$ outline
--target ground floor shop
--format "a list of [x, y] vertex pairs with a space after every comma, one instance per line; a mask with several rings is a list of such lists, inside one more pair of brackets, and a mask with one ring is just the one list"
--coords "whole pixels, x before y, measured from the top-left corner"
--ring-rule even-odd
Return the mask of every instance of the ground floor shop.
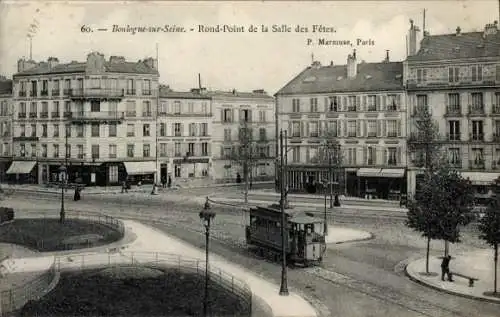
[[[329, 167], [309, 166], [288, 166], [286, 173], [286, 182], [289, 192], [294, 193], [321, 193], [325, 190], [348, 196], [365, 198], [370, 199], [382, 199], [399, 200], [402, 193], [406, 193], [406, 188], [405, 169], [364, 168], [334, 168], [331, 172]], [[279, 189], [279, 174], [276, 179], [277, 189]]]
[[[240, 164], [226, 160], [214, 160], [212, 167], [212, 179], [218, 183], [232, 183], [237, 182], [238, 179], [242, 181], [244, 180], [244, 175], [243, 168]], [[262, 181], [273, 181], [275, 177], [275, 164], [273, 159], [264, 159], [254, 163], [250, 172], [250, 176], [249, 180], [253, 182]]]

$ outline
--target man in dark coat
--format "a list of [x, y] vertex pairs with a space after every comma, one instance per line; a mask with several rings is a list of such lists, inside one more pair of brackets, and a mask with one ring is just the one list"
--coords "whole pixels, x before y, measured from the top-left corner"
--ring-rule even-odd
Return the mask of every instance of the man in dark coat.
[[442, 281], [445, 281], [445, 275], [447, 275], [448, 279], [448, 281], [452, 282], [453, 281], [452, 276], [450, 272], [449, 266], [451, 259], [451, 255], [444, 256], [441, 264], [442, 278], [441, 276]]

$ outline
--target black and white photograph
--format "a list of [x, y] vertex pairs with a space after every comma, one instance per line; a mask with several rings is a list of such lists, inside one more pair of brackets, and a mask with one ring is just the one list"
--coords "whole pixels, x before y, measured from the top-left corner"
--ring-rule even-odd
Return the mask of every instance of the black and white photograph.
[[500, 0], [288, 1], [182, 1], [0, 0], [0, 317], [339, 317], [500, 317], [499, 249], [500, 233]]

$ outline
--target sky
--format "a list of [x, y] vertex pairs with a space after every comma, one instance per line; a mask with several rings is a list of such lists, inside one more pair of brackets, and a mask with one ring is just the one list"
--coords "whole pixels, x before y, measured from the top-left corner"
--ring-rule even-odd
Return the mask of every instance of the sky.
[[[187, 90], [198, 86], [198, 73], [201, 73], [202, 86], [212, 89], [247, 91], [261, 88], [273, 94], [311, 63], [313, 59], [325, 64], [344, 65], [348, 55], [356, 48], [358, 59], [368, 62], [381, 62], [389, 49], [391, 61], [402, 61], [406, 56], [406, 38], [411, 18], [422, 30], [423, 10], [426, 9], [426, 29], [431, 34], [454, 33], [458, 25], [463, 32], [483, 30], [485, 25], [499, 19], [499, 0], [394, 1], [350, 1], [264, 2], [260, 1], [230, 2], [116, 1], [44, 1], [0, 0], [0, 74], [9, 77], [17, 71], [17, 59], [29, 56], [28, 33], [32, 34], [32, 56], [35, 61], [45, 61], [52, 55], [62, 62], [85, 61], [88, 53], [98, 51], [107, 58], [111, 55], [124, 56], [129, 62], [156, 56], [158, 47], [160, 82], [176, 90]], [[174, 25], [185, 28], [185, 32], [144, 32], [133, 34], [125, 32], [112, 32], [113, 24], [121, 27]], [[245, 32], [199, 32], [199, 25], [209, 26], [226, 25], [243, 27]], [[319, 45], [319, 40], [350, 41], [352, 45]], [[321, 25], [336, 31], [323, 33], [312, 32], [312, 25]], [[272, 25], [280, 26], [285, 25], [293, 32], [273, 32]], [[307, 32], [294, 32], [297, 25], [307, 28]], [[258, 32], [249, 32], [252, 25], [257, 27]], [[262, 32], [262, 25], [267, 25], [269, 32]], [[97, 31], [101, 27], [108, 31]]]

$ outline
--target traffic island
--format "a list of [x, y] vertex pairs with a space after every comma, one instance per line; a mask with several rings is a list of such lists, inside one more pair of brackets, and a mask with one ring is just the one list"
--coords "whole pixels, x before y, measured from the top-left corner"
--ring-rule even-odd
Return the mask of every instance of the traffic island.
[[[500, 303], [500, 296], [492, 294], [494, 283], [494, 268], [492, 250], [478, 250], [455, 255], [452, 253], [452, 259], [450, 263], [450, 270], [453, 274], [453, 281], [441, 280], [441, 267], [442, 258], [433, 255], [429, 259], [429, 273], [426, 272], [426, 259], [425, 257], [409, 262], [405, 269], [408, 277], [412, 280], [423, 285], [451, 294], [474, 299]], [[461, 275], [477, 279], [471, 285], [469, 279], [459, 276]]]
[[41, 252], [48, 252], [72, 250], [103, 246], [118, 241], [124, 237], [124, 232], [123, 225], [118, 221], [109, 217], [101, 216], [95, 216], [81, 219], [71, 218], [65, 219], [64, 223], [60, 223], [58, 218], [24, 218], [16, 219], [12, 222], [0, 226], [0, 242], [20, 245]]
[[[103, 269], [63, 272], [60, 277], [59, 282], [53, 290], [42, 298], [36, 301], [30, 301], [20, 310], [18, 316], [161, 316], [199, 316], [203, 309], [204, 287], [204, 275], [177, 268], [152, 268], [145, 265], [134, 266], [116, 266]], [[249, 316], [250, 312], [245, 310], [245, 304], [241, 303], [240, 299], [217, 284], [215, 276], [209, 284], [208, 295], [210, 316]]]

